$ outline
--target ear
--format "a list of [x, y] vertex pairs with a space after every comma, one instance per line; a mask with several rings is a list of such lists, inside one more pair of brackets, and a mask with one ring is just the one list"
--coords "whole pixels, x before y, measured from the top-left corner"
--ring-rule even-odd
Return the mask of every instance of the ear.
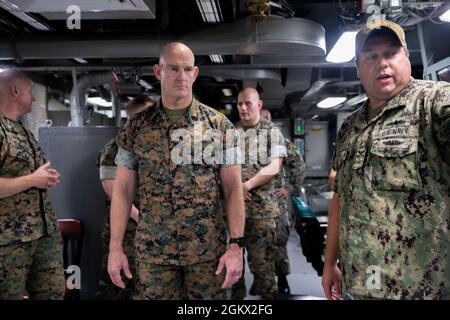
[[159, 64], [155, 64], [153, 67], [155, 77], [159, 80], [161, 80], [161, 66]]
[[194, 68], [194, 81], [195, 81], [199, 73], [199, 69], [196, 65]]
[[262, 100], [258, 100], [258, 107], [260, 111], [263, 107], [263, 101]]
[[10, 88], [10, 92], [13, 97], [16, 98], [19, 94], [19, 90], [17, 86], [18, 85], [12, 85]]

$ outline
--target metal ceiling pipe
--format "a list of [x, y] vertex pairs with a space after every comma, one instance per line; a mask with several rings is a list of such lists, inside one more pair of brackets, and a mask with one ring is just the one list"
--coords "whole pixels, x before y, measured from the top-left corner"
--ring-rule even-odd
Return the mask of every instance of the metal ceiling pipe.
[[85, 58], [139, 58], [158, 57], [163, 46], [168, 43], [176, 40], [183, 42], [189, 46], [196, 55], [222, 54], [229, 55], [279, 55], [322, 56], [326, 54], [325, 29], [319, 24], [310, 20], [297, 18], [288, 19], [276, 17], [270, 17], [260, 22], [253, 22], [246, 19], [237, 20], [233, 23], [228, 23], [210, 27], [204, 30], [186, 35], [176, 39], [142, 35], [133, 37], [129, 35], [119, 34], [114, 35], [106, 34], [96, 38], [86, 38], [80, 39], [51, 37], [17, 38], [13, 44], [8, 41], [0, 41], [0, 60], [20, 58], [25, 59], [68, 59], [76, 57]]
[[74, 81], [74, 85], [71, 91], [70, 97], [71, 109], [71, 121], [72, 127], [85, 127], [86, 103], [85, 94], [87, 89], [94, 86], [108, 83], [108, 84], [112, 82], [112, 75], [110, 71], [106, 72], [94, 73], [84, 76]]

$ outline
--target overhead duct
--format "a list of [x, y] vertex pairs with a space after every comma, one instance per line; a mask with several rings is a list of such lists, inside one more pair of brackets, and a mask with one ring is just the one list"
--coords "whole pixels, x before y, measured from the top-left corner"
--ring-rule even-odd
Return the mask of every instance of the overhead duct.
[[319, 24], [309, 20], [297, 18], [286, 19], [277, 17], [270, 17], [260, 22], [253, 22], [246, 19], [238, 20], [233, 23], [222, 24], [176, 39], [169, 38], [165, 39], [143, 35], [133, 38], [128, 35], [118, 35], [112, 36], [106, 35], [96, 38], [68, 40], [64, 38], [58, 38], [47, 35], [31, 38], [17, 38], [13, 43], [6, 41], [0, 43], [0, 60], [20, 58], [25, 59], [69, 59], [74, 57], [89, 58], [139, 58], [158, 57], [163, 46], [172, 41], [181, 41], [187, 44], [193, 50], [196, 55], [222, 54], [229, 55], [287, 55], [310, 56], [324, 56], [326, 52], [325, 37], [325, 29]]
[[85, 111], [86, 103], [85, 94], [86, 90], [91, 87], [100, 85], [108, 83], [111, 84], [112, 82], [112, 72], [102, 72], [100, 73], [93, 73], [85, 76], [75, 81], [76, 85], [72, 89], [70, 96], [71, 110], [71, 117], [72, 127], [85, 127]]

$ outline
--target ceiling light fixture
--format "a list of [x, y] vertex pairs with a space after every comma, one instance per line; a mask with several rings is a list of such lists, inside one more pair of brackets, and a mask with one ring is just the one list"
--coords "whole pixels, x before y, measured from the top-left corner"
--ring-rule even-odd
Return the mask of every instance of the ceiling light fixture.
[[221, 22], [223, 21], [222, 14], [219, 3], [215, 0], [197, 0], [196, 2], [200, 12], [202, 16], [203, 21], [206, 23], [216, 23]]
[[440, 20], [446, 22], [450, 22], [450, 9], [448, 10], [439, 17]]
[[112, 107], [112, 102], [109, 102], [100, 97], [89, 97], [88, 99], [87, 97], [87, 102], [98, 106], [105, 107]]
[[341, 63], [349, 61], [354, 57], [355, 47], [355, 38], [358, 31], [348, 31], [343, 33], [329, 53], [326, 58], [326, 62], [337, 63]]
[[346, 97], [329, 97], [321, 101], [316, 105], [320, 108], [326, 109], [331, 108], [332, 108], [346, 101]]
[[209, 55], [210, 58], [212, 62], [217, 63], [223, 63], [224, 61], [222, 55]]
[[227, 97], [231, 96], [233, 95], [231, 90], [227, 88], [223, 88], [222, 91], [223, 95]]

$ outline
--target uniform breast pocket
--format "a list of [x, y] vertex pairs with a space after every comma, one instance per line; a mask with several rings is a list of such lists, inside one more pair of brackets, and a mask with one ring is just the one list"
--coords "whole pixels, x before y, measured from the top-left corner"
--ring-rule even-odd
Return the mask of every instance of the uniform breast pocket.
[[415, 189], [420, 189], [420, 181], [417, 168], [417, 154], [418, 142], [417, 138], [404, 138], [400, 139], [389, 139], [376, 141], [372, 146], [370, 152], [370, 162], [372, 169], [372, 187], [376, 190], [392, 190], [405, 191]]

